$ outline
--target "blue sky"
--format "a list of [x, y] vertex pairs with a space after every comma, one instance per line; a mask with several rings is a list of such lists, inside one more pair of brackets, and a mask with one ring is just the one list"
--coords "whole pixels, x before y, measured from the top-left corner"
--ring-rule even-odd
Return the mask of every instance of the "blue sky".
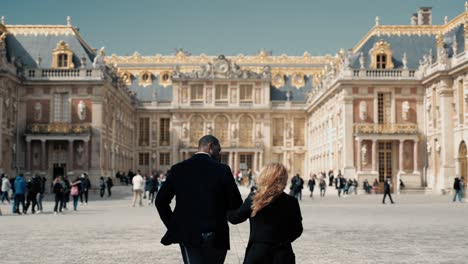
[[374, 24], [375, 16], [379, 16], [382, 24], [409, 24], [411, 14], [420, 6], [433, 6], [433, 24], [442, 24], [444, 15], [452, 18], [463, 12], [465, 1], [461, 0], [290, 0], [279, 1], [269, 0], [127, 0], [0, 0], [0, 15], [6, 16], [6, 24], [66, 24], [66, 15], [71, 16], [73, 25], [79, 28], [84, 39], [94, 48], [105, 46], [107, 54], [130, 55], [137, 50], [141, 55], [172, 54], [176, 48], [182, 48], [195, 55], [202, 53], [210, 55], [222, 54], [233, 55], [241, 53], [245, 55], [255, 54], [262, 48], [276, 55], [284, 53], [291, 55], [301, 55], [305, 50], [314, 55], [334, 54], [341, 48], [351, 48], [363, 37]]

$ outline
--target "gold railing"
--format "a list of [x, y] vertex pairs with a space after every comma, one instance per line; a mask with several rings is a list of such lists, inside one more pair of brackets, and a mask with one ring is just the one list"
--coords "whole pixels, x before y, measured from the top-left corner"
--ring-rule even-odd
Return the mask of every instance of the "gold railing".
[[355, 129], [354, 129], [356, 134], [415, 134], [419, 131], [418, 130], [417, 124], [391, 124], [393, 123], [385, 124], [374, 124], [370, 123], [372, 124], [355, 124]]
[[78, 124], [56, 123], [52, 123], [50, 124], [34, 124], [28, 125], [27, 130], [28, 133], [35, 134], [76, 134], [89, 133], [91, 130], [91, 126], [88, 124]]

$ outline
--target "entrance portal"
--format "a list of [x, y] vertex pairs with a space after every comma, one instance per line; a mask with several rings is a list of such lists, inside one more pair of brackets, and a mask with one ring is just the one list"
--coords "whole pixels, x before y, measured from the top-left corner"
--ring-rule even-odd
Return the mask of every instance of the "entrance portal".
[[[382, 192], [384, 189], [384, 182], [386, 178], [390, 178], [390, 181], [393, 182], [392, 171], [392, 142], [379, 142], [378, 149], [378, 161], [379, 166], [378, 170], [379, 174], [379, 188]], [[391, 191], [392, 193], [394, 184], [392, 184]]]
[[65, 171], [66, 164], [62, 163], [54, 163], [53, 166], [53, 179], [54, 179], [59, 176], [65, 176], [66, 169]]

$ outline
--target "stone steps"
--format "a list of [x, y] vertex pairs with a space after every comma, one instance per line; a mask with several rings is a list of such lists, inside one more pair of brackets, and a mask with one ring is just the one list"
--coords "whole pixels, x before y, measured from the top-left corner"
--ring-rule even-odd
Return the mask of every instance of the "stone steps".
[[432, 188], [424, 187], [407, 187], [401, 190], [400, 189], [400, 194], [420, 194], [418, 195], [425, 194], [432, 194], [433, 192]]

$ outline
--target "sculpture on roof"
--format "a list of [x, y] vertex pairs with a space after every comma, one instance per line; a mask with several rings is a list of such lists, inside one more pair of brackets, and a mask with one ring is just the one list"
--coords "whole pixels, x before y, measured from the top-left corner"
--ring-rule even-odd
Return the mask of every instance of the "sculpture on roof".
[[408, 62], [406, 52], [403, 54], [402, 62], [403, 64], [403, 69], [407, 69], [407, 64]]
[[101, 47], [101, 48], [98, 53], [98, 54], [94, 59], [93, 64], [93, 68], [96, 68], [101, 67], [105, 65], [104, 61], [105, 55], [104, 47]]

